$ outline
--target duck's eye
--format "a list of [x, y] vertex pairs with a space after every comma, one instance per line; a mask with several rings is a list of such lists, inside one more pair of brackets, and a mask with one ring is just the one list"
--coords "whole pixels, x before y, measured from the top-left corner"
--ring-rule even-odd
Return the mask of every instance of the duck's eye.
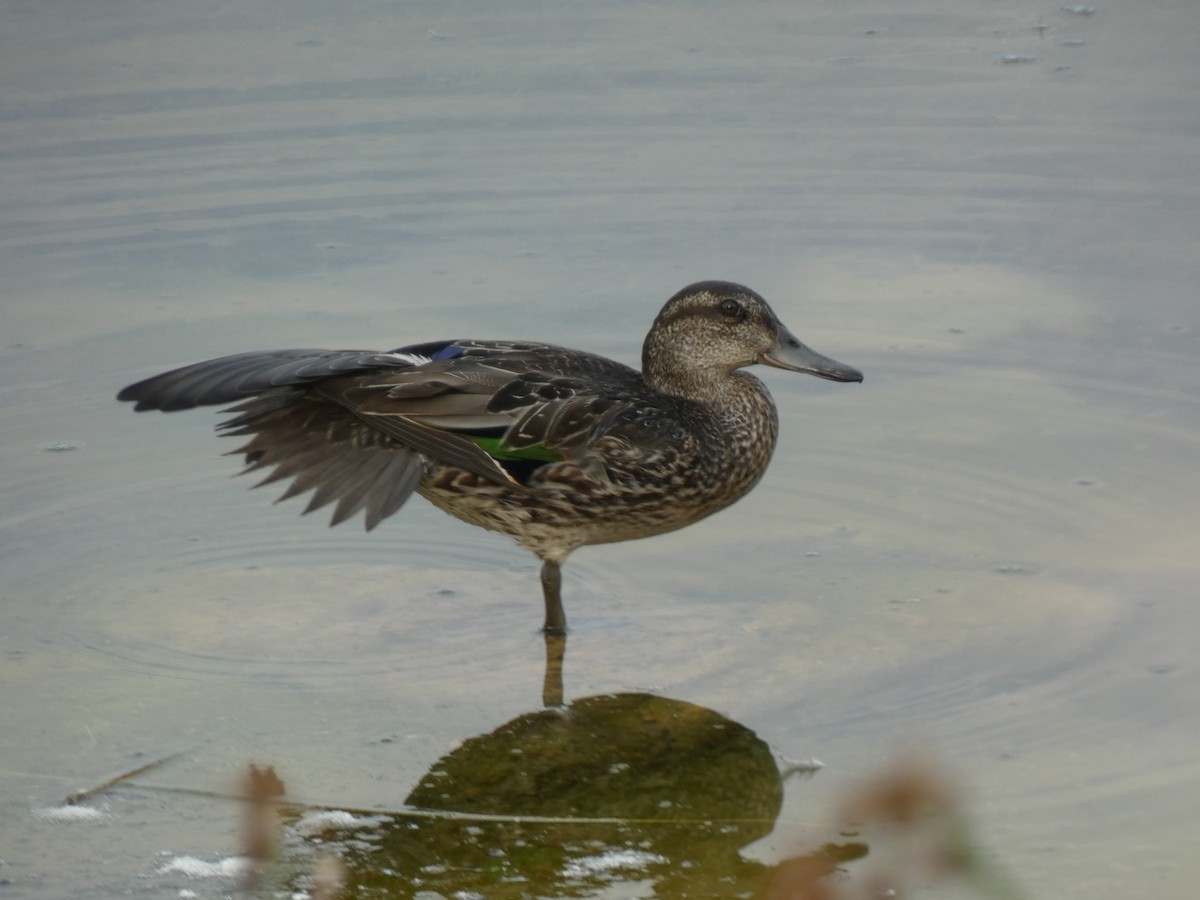
[[741, 321], [745, 316], [745, 311], [741, 303], [736, 300], [728, 297], [719, 304], [719, 311], [727, 318]]

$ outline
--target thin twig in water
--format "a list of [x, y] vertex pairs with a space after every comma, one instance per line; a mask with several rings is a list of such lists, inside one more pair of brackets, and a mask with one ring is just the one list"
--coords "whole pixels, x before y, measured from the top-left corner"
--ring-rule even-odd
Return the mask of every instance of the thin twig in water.
[[188, 751], [179, 751], [151, 761], [135, 769], [121, 773], [92, 788], [75, 792], [67, 796], [65, 800], [65, 805], [77, 805], [119, 784], [175, 759]]

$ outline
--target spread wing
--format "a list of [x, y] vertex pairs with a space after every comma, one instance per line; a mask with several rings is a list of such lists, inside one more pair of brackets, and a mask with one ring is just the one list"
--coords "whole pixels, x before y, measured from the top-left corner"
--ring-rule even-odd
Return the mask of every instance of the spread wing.
[[332, 525], [364, 510], [368, 530], [400, 508], [418, 485], [424, 469], [422, 458], [468, 471], [487, 482], [519, 489], [537, 466], [582, 457], [597, 438], [637, 427], [643, 439], [660, 429], [638, 401], [643, 390], [638, 372], [610, 360], [553, 346], [520, 342], [451, 341], [411, 346], [389, 352], [297, 350], [244, 353], [192, 365], [142, 381], [119, 392], [118, 399], [136, 402], [135, 410], [175, 410], [238, 401], [236, 417], [219, 426], [223, 434], [251, 436], [237, 452], [245, 455], [246, 471], [273, 469], [260, 484], [294, 478], [282, 499], [314, 491], [305, 513], [336, 501]]

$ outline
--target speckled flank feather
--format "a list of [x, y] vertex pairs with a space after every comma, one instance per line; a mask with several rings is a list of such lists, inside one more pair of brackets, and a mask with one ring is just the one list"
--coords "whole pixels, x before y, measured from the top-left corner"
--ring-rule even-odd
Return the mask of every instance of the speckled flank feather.
[[262, 484], [292, 479], [282, 499], [312, 491], [305, 513], [334, 503], [333, 525], [362, 511], [369, 530], [399, 509], [414, 491], [465, 522], [511, 535], [543, 560], [549, 629], [557, 599], [558, 565], [578, 546], [646, 537], [683, 527], [735, 502], [760, 481], [775, 446], [778, 429], [775, 407], [762, 382], [738, 369], [759, 362], [842, 381], [862, 380], [858, 371], [812, 352], [791, 335], [757, 293], [725, 282], [702, 282], [686, 288], [665, 304], [644, 342], [642, 372], [589, 353], [534, 342], [456, 340], [409, 346], [387, 352], [299, 350], [242, 353], [178, 369], [128, 387], [117, 396], [143, 409], [177, 410], [210, 404], [237, 403], [221, 432], [250, 438], [236, 453], [244, 455], [247, 471], [269, 471]]

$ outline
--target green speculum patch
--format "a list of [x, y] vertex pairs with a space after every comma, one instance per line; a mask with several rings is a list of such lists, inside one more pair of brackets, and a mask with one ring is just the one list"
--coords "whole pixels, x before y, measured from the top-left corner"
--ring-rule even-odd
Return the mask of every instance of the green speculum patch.
[[504, 448], [502, 438], [494, 437], [471, 436], [470, 440], [486, 452], [490, 456], [498, 461], [525, 461], [548, 462], [562, 461], [565, 457], [561, 452], [549, 449], [540, 444], [518, 449], [512, 449]]

